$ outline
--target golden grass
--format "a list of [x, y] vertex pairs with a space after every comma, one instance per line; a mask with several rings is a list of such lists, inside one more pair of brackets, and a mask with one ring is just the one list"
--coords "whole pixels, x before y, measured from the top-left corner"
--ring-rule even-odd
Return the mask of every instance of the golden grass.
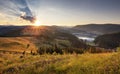
[[[83, 54], [65, 54], [61, 55], [57, 54], [49, 55], [51, 54], [38, 55], [34, 55], [26, 54], [24, 58], [20, 58], [21, 54], [6, 53], [0, 52], [0, 74], [2, 73], [3, 74], [120, 74], [120, 54], [119, 52], [115, 53], [107, 53], [91, 54], [87, 53]], [[33, 42], [32, 44], [34, 38], [30, 37], [13, 37], [9, 38], [5, 37], [0, 37], [0, 50], [13, 51], [22, 52], [25, 50], [27, 50], [29, 53], [32, 49], [33, 50], [37, 51], [35, 50], [37, 49]], [[27, 44], [30, 44], [30, 48], [27, 49]], [[3, 46], [3, 44], [7, 44], [7, 46]]]
[[[26, 55], [26, 57], [21, 59], [21, 58], [18, 57], [21, 55], [15, 54], [16, 55], [10, 54], [1, 54], [2, 57], [0, 59], [1, 63], [0, 64], [0, 70], [4, 72], [3, 73], [11, 74], [15, 73], [20, 74], [119, 74], [120, 72], [120, 54], [118, 53], [103, 53], [99, 54], [84, 54], [80, 55], [74, 54], [55, 55], [43, 54], [45, 55], [36, 55], [34, 56], [30, 55]], [[8, 57], [9, 55], [9, 59]]]
[[[0, 37], [0, 50], [13, 51], [23, 52], [24, 50], [28, 51], [35, 50], [37, 49], [33, 42], [31, 41], [32, 37]], [[27, 44], [31, 45], [29, 46], [31, 47], [27, 48]]]

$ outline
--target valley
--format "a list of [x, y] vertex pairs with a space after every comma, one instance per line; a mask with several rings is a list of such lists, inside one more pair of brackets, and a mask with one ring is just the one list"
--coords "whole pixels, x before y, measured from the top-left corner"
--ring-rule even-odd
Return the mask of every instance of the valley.
[[[92, 32], [84, 31], [76, 29], [63, 27], [55, 26], [43, 26], [39, 27], [27, 26], [19, 26], [21, 27], [15, 26], [2, 26], [0, 29], [0, 55], [0, 73], [5, 74], [27, 74], [40, 74], [38, 73], [45, 74], [52, 74], [76, 74], [80, 73], [91, 74], [95, 73], [93, 74], [100, 73], [98, 74], [115, 73], [120, 73], [118, 68], [120, 67], [119, 64], [118, 66], [120, 60], [119, 57], [119, 46], [109, 49], [99, 46], [95, 45], [94, 41], [98, 40], [99, 42], [99, 36], [102, 41], [102, 36], [104, 36], [107, 38], [106, 34], [96, 34]], [[116, 37], [118, 35], [116, 34], [115, 34]], [[114, 36], [112, 32], [111, 33]], [[108, 47], [110, 47], [109, 44]], [[7, 29], [6, 31], [4, 30]]]

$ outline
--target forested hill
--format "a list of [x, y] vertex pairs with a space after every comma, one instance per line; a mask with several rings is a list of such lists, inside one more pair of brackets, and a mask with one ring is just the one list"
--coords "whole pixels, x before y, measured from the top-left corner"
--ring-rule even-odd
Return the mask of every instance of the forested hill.
[[115, 48], [120, 46], [120, 31], [119, 33], [107, 34], [99, 36], [95, 39], [95, 43], [99, 46], [105, 48]]
[[85, 31], [97, 34], [106, 34], [111, 33], [120, 32], [120, 24], [90, 24], [86, 25], [78, 25], [72, 28], [75, 29]]

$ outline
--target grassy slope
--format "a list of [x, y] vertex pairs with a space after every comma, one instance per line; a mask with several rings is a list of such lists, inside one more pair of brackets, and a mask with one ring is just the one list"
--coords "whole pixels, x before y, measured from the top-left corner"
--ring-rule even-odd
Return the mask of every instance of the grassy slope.
[[105, 48], [109, 48], [113, 49], [114, 48], [119, 47], [120, 43], [120, 32], [116, 33], [106, 34], [96, 37], [96, 38], [94, 42], [97, 44], [98, 44], [98, 46]]
[[[32, 38], [30, 37], [0, 37], [0, 50], [12, 51], [23, 52], [25, 49], [27, 51], [36, 50], [36, 47], [35, 46], [31, 41]], [[28, 43], [30, 45], [28, 49], [27, 47]]]
[[[119, 74], [120, 72], [120, 54], [118, 53], [111, 53], [93, 54], [87, 54], [78, 55], [74, 54], [56, 55], [47, 55], [49, 54], [41, 55], [33, 55], [35, 56], [28, 54], [24, 57], [26, 58], [21, 58], [19, 57], [23, 54], [18, 54], [2, 53], [1, 51], [0, 56], [0, 74], [2, 73], [9, 74]], [[34, 41], [33, 38], [29, 37], [14, 37], [8, 38], [6, 37], [2, 38], [1, 36], [0, 41], [0, 50], [14, 51], [23, 52], [25, 50], [29, 51], [34, 50], [36, 50], [36, 48], [34, 44], [32, 42]], [[29, 45], [30, 43], [30, 48], [26, 49], [28, 43]], [[8, 46], [3, 46], [6, 45]], [[62, 42], [64, 42], [63, 40]]]
[[[0, 62], [0, 71], [4, 71], [2, 72], [9, 74], [13, 74], [13, 72], [19, 74], [119, 74], [120, 72], [120, 54], [118, 53], [110, 53], [94, 54], [89, 54], [85, 53], [87, 54], [78, 55], [74, 54], [70, 55], [71, 54], [59, 55], [47, 55], [49, 54], [43, 55], [35, 55], [37, 56], [26, 55], [26, 57], [21, 59], [20, 59], [18, 54], [13, 55], [11, 54], [0, 54], [1, 55]], [[9, 55], [9, 59], [8, 57]]]

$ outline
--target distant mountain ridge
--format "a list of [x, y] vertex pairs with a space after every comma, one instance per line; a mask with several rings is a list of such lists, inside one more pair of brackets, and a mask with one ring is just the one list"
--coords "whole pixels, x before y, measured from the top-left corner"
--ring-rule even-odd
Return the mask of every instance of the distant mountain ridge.
[[36, 39], [35, 44], [38, 45], [42, 45], [40, 46], [44, 45], [48, 44], [46, 45], [51, 46], [55, 43], [59, 42], [58, 45], [62, 47], [69, 47], [67, 46], [72, 47], [78, 47], [82, 48], [86, 47], [86, 44], [81, 40], [80, 40], [75, 36], [70, 33], [66, 32], [66, 30], [64, 30], [64, 28], [56, 26], [42, 26], [38, 27], [32, 26], [0, 26], [0, 37], [33, 37], [33, 39]]
[[106, 34], [113, 33], [120, 32], [120, 24], [90, 24], [86, 25], [78, 25], [74, 27], [73, 28], [73, 29], [80, 30], [93, 33], [98, 34]]
[[120, 47], [120, 32], [116, 33], [110, 34], [105, 34], [97, 37], [94, 42], [100, 47], [107, 48], [113, 48], [111, 49], [118, 47]]
[[[12, 36], [15, 35], [15, 36], [20, 35], [21, 31], [28, 26], [0, 26], [0, 36], [7, 36], [8, 34]], [[11, 32], [12, 32], [12, 33], [11, 34]]]

